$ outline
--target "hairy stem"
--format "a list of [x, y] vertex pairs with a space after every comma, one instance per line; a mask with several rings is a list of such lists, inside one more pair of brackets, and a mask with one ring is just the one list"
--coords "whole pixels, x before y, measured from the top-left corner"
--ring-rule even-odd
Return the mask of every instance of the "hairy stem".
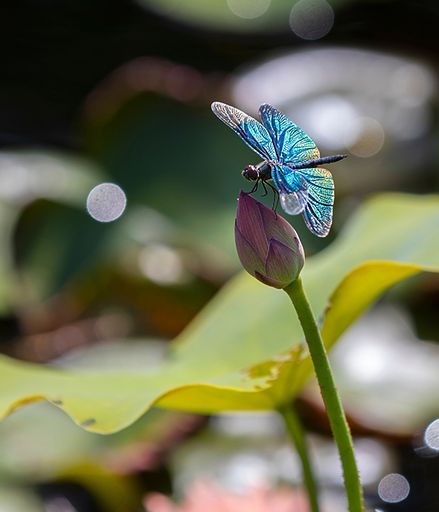
[[303, 329], [313, 364], [333, 435], [338, 448], [341, 460], [346, 491], [347, 495], [349, 512], [364, 512], [364, 506], [362, 490], [353, 448], [352, 438], [343, 408], [335, 384], [327, 354], [315, 319], [309, 303], [304, 291], [300, 277], [285, 288], [294, 306]]

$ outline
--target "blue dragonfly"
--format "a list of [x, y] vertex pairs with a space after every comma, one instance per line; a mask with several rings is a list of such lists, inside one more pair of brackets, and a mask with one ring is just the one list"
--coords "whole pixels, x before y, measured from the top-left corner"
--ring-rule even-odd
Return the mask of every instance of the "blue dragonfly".
[[236, 108], [220, 102], [214, 102], [211, 106], [213, 113], [236, 133], [252, 149], [264, 160], [256, 166], [250, 165], [241, 172], [246, 180], [264, 183], [273, 180], [275, 189], [278, 193], [283, 210], [290, 215], [302, 214], [306, 225], [311, 232], [320, 237], [326, 237], [331, 227], [334, 201], [334, 184], [331, 172], [318, 166], [342, 160], [347, 155], [338, 155], [321, 157], [318, 149], [312, 139], [282, 113], [269, 104], [262, 104], [259, 109], [259, 116], [262, 123]]

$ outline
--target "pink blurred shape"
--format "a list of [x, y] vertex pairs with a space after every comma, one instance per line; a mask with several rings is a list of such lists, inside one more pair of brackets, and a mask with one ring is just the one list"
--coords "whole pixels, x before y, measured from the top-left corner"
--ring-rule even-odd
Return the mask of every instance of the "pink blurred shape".
[[197, 481], [190, 488], [184, 501], [180, 504], [176, 504], [166, 496], [158, 493], [153, 493], [146, 496], [144, 500], [144, 505], [147, 512], [268, 512], [309, 512], [306, 499], [300, 492], [285, 488], [271, 489], [264, 487], [255, 488], [244, 494], [235, 494], [223, 489], [208, 481]]

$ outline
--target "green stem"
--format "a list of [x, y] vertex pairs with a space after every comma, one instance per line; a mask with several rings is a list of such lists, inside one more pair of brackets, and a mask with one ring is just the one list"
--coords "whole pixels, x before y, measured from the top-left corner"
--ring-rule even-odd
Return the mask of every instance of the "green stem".
[[289, 435], [295, 447], [301, 461], [302, 466], [303, 478], [304, 483], [307, 490], [311, 512], [319, 512], [318, 495], [315, 480], [310, 461], [308, 448], [303, 430], [299, 420], [294, 410], [289, 406], [284, 406], [279, 408], [279, 412], [283, 418], [285, 424]]
[[341, 460], [349, 510], [351, 512], [364, 512], [364, 505], [361, 485], [353, 448], [351, 435], [336, 387], [327, 355], [317, 324], [303, 288], [301, 279], [299, 278], [285, 288], [295, 308], [304, 332], [326, 410], [335, 441], [338, 448]]

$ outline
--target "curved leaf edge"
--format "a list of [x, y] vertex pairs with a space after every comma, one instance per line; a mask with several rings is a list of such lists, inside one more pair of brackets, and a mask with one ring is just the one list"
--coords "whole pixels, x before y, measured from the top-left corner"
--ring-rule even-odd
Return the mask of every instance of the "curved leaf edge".
[[[158, 394], [156, 398], [136, 405], [130, 413], [103, 426], [94, 418], [78, 414], [63, 405], [63, 400], [48, 393], [25, 394], [9, 403], [0, 414], [1, 420], [23, 406], [44, 400], [64, 411], [77, 425], [87, 431], [102, 434], [110, 434], [126, 428], [152, 408], [156, 407], [205, 414], [238, 411], [263, 411], [276, 409], [281, 403], [294, 399], [312, 374], [312, 364], [308, 356], [302, 361], [290, 392], [281, 397], [275, 393], [276, 379], [275, 371], [280, 371], [281, 365], [287, 360], [284, 353], [269, 360], [261, 361], [261, 365], [266, 365], [266, 371], [247, 389], [201, 382], [178, 386]], [[332, 294], [329, 303], [332, 307], [327, 308], [324, 317], [322, 332], [328, 349], [333, 345], [340, 335], [348, 327], [362, 314], [369, 305], [394, 284], [422, 272], [438, 272], [439, 268], [400, 263], [384, 260], [377, 260], [363, 263], [351, 271], [340, 283]], [[327, 335], [328, 327], [337, 317], [337, 309], [338, 297], [355, 284], [356, 274], [378, 267], [385, 270], [394, 269], [398, 270], [394, 277], [386, 281], [358, 310], [355, 316], [339, 329], [335, 335]], [[75, 371], [63, 372], [49, 368], [42, 368], [37, 365], [16, 361], [3, 355], [3, 360], [13, 367], [19, 367], [21, 371], [29, 369], [33, 372], [65, 375], [66, 373], [72, 377], [84, 376], [83, 372], [75, 376]], [[251, 368], [241, 370], [241, 376], [249, 378]], [[109, 378], [109, 373], [92, 375], [96, 378]]]

